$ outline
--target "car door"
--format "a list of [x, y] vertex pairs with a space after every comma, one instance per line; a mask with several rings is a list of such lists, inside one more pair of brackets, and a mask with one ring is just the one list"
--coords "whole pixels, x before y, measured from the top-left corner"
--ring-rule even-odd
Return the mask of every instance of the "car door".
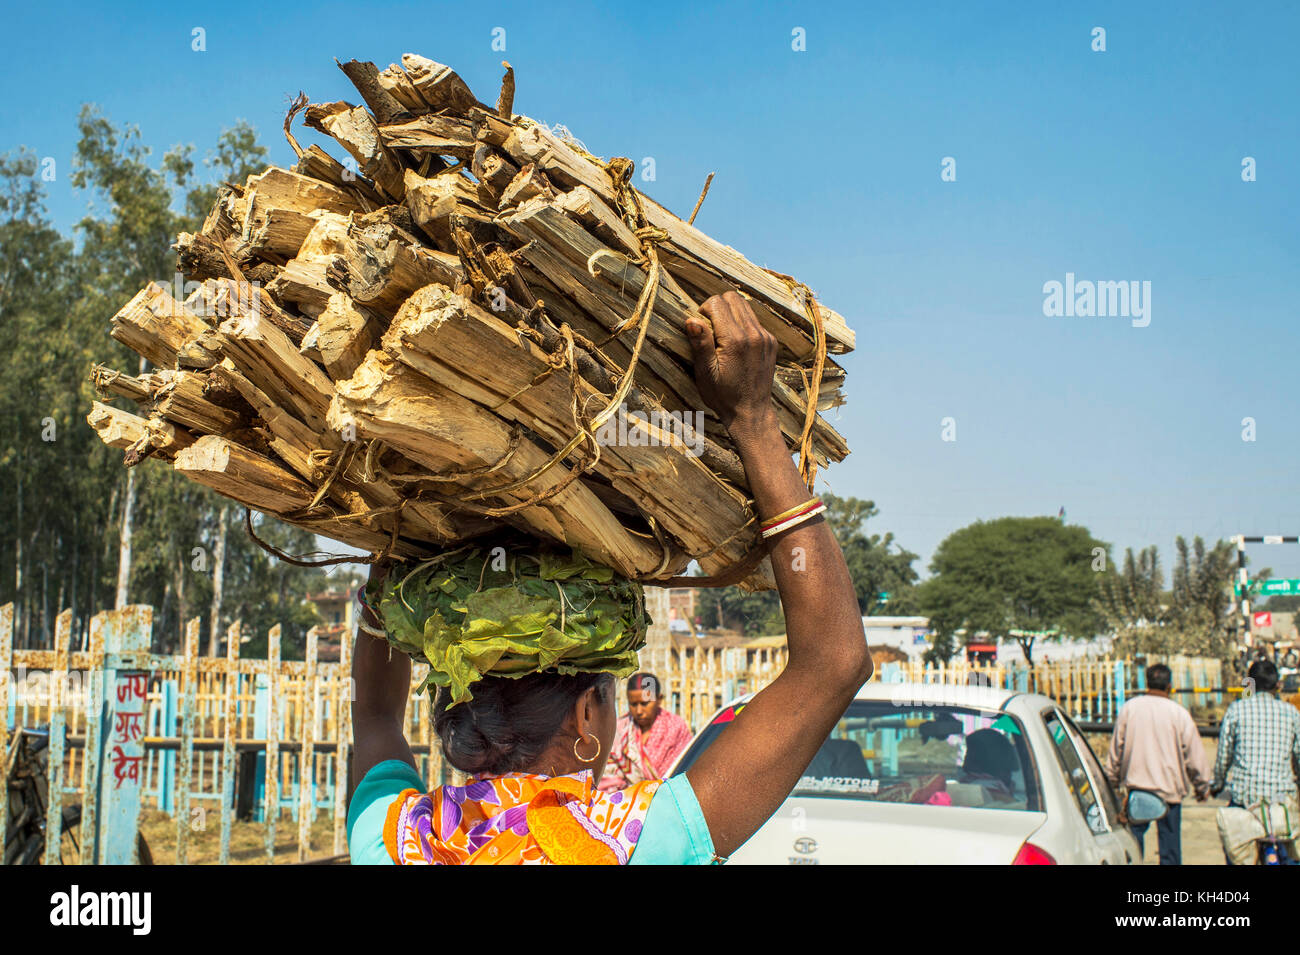
[[1133, 861], [1126, 841], [1114, 830], [1118, 825], [1118, 807], [1096, 759], [1082, 736], [1064, 713], [1054, 706], [1042, 711], [1042, 717], [1059, 764], [1079, 812], [1079, 819], [1091, 835], [1101, 864], [1124, 864]]

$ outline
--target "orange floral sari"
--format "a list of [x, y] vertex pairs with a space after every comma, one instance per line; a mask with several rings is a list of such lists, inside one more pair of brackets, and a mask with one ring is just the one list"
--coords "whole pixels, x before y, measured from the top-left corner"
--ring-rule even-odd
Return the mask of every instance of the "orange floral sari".
[[600, 793], [589, 770], [556, 778], [527, 774], [473, 777], [463, 786], [442, 786], [428, 793], [405, 789], [389, 808], [384, 829], [384, 844], [396, 864], [627, 864], [640, 836], [651, 800], [660, 783], [646, 781], [621, 792]]

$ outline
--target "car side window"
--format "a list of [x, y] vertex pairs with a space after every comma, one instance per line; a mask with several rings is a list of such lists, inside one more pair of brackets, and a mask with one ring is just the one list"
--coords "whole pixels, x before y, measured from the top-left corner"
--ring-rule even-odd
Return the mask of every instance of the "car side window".
[[1072, 720], [1061, 712], [1062, 719], [1077, 749], [1083, 757], [1088, 772], [1095, 784], [1095, 789], [1110, 825], [1117, 823], [1120, 815], [1118, 801], [1093, 750]]
[[1053, 743], [1053, 747], [1069, 788], [1090, 830], [1095, 834], [1105, 834], [1108, 830], [1094, 786], [1070, 737], [1067, 729], [1057, 710], [1053, 709], [1043, 712], [1044, 723]]

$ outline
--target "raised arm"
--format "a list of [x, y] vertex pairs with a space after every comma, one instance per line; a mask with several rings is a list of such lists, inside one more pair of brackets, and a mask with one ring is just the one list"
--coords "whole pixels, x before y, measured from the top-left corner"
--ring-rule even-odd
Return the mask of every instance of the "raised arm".
[[[354, 788], [373, 766], [390, 759], [403, 760], [418, 769], [402, 727], [411, 678], [411, 662], [408, 654], [392, 649], [386, 641], [359, 630], [355, 640], [352, 670], [354, 684], [352, 705], [353, 740], [352, 783]], [[363, 610], [363, 618], [370, 627], [382, 629], [381, 622]], [[385, 569], [373, 564], [369, 575], [372, 581], [383, 577]]]
[[[872, 669], [854, 587], [841, 551], [827, 523], [815, 519], [779, 537], [771, 551], [771, 561], [783, 607], [787, 630], [788, 659], [784, 671], [746, 706], [734, 722], [686, 773], [708, 824], [717, 855], [726, 856], [743, 844], [782, 804]], [[710, 298], [700, 309], [712, 325], [691, 318], [687, 324], [700, 391], [729, 432], [742, 459], [760, 520], [769, 519], [811, 498], [787, 450], [770, 397], [778, 345], [774, 337], [761, 327], [745, 299], [735, 292]]]

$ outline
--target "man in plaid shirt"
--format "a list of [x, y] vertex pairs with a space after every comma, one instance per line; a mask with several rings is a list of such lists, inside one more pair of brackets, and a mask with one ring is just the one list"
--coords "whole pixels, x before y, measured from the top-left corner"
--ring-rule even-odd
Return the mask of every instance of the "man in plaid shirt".
[[1221, 725], [1212, 792], [1217, 792], [1227, 786], [1231, 805], [1248, 808], [1263, 799], [1295, 805], [1297, 796], [1297, 780], [1300, 776], [1300, 710], [1277, 697], [1278, 669], [1271, 661], [1259, 660], [1250, 667], [1249, 674], [1256, 692], [1233, 703], [1228, 707]]

